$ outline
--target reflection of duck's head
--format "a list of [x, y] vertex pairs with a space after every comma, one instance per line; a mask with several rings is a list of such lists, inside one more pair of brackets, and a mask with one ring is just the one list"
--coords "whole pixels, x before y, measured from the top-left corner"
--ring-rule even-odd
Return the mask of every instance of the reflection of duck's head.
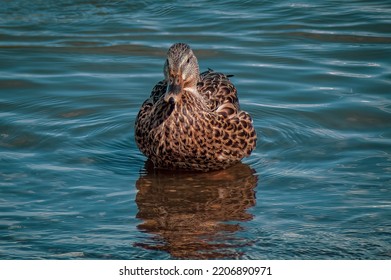
[[136, 245], [146, 248], [166, 251], [176, 258], [234, 258], [240, 255], [235, 248], [245, 245], [245, 241], [238, 238], [233, 234], [242, 228], [237, 222], [252, 220], [252, 215], [246, 210], [255, 205], [255, 195], [254, 188], [257, 183], [257, 177], [252, 169], [247, 165], [240, 163], [228, 169], [207, 173], [172, 173], [161, 171], [151, 171], [140, 177], [136, 184], [138, 190], [136, 201], [139, 211], [136, 217], [144, 221], [138, 226], [140, 230], [155, 234], [155, 238]]

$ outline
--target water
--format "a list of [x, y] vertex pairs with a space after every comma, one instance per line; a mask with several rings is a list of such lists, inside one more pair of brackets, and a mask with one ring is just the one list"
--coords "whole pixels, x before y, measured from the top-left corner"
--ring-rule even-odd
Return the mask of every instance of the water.
[[[391, 259], [391, 254], [391, 34], [390, 1], [199, 1], [191, 3], [166, 1], [26, 1], [1, 1], [0, 13], [0, 259], [155, 259], [188, 258], [269, 259]], [[134, 121], [139, 108], [155, 83], [163, 77], [162, 71], [166, 50], [174, 42], [189, 42], [197, 56], [202, 70], [209, 68], [235, 75], [232, 79], [238, 89], [241, 106], [253, 116], [259, 139], [256, 151], [241, 164], [229, 170], [205, 174], [175, 174], [151, 171], [134, 143]]]

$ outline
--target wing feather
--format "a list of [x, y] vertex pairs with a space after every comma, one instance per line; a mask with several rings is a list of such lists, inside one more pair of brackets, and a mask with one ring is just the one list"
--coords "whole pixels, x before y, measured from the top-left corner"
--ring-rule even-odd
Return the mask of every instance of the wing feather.
[[237, 95], [237, 91], [235, 87], [229, 79], [233, 75], [225, 75], [210, 69], [200, 74], [200, 81], [197, 88], [199, 92], [205, 99], [209, 107], [212, 111], [225, 112], [229, 115], [237, 113], [240, 109], [239, 103]]

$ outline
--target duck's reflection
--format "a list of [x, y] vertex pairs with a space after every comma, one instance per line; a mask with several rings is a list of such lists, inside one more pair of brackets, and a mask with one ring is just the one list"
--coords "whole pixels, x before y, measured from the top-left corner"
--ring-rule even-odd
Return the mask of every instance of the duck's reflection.
[[254, 171], [247, 165], [240, 163], [226, 170], [204, 173], [176, 173], [165, 171], [158, 171], [151, 169], [148, 163], [146, 167], [147, 173], [141, 176], [136, 184], [138, 190], [136, 201], [139, 210], [137, 217], [143, 222], [137, 227], [141, 230], [153, 234], [153, 237], [145, 242], [134, 244], [138, 246], [154, 250], [163, 250], [168, 252], [175, 258], [195, 258], [199, 259], [212, 258], [234, 258], [239, 256], [238, 247], [247, 245], [248, 241], [235, 235], [241, 228], [238, 222], [252, 220], [252, 215], [246, 210], [255, 205], [255, 188], [258, 179]]

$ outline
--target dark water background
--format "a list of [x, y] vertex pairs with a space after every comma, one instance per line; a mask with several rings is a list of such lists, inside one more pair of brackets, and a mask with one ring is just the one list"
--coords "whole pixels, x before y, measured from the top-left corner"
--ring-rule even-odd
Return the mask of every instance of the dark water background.
[[[391, 259], [391, 1], [74, 1], [2, 0], [0, 4], [0, 259], [135, 259], [208, 258], [268, 259]], [[252, 115], [259, 138], [257, 150], [240, 165], [229, 170], [205, 174], [175, 174], [147, 171], [145, 160], [134, 143], [134, 121], [139, 108], [155, 83], [163, 77], [162, 70], [167, 49], [173, 42], [187, 42], [192, 46], [203, 70], [209, 68], [235, 75], [232, 79], [237, 87], [242, 108]]]

